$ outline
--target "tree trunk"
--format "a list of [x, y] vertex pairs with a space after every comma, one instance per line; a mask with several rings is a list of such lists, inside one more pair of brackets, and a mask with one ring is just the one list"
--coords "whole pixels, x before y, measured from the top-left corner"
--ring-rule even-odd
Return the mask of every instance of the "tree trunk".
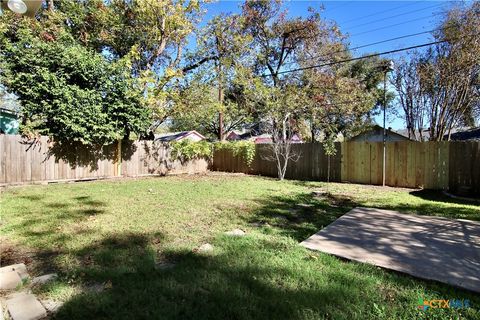
[[[221, 71], [222, 71], [220, 62], [219, 61], [218, 68], [218, 101], [222, 109], [223, 107], [224, 95], [222, 83], [223, 79], [222, 78]], [[223, 114], [223, 110], [219, 110], [219, 124], [218, 137], [220, 141], [224, 141], [224, 129], [223, 120], [224, 116]]]

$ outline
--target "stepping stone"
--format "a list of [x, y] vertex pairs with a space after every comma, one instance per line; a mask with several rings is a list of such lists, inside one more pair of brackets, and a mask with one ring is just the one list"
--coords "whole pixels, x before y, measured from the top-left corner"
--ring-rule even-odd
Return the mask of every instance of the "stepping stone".
[[11, 290], [15, 289], [20, 285], [22, 284], [22, 280], [18, 273], [15, 271], [11, 271], [7, 272], [4, 272], [0, 273], [0, 289], [5, 290]]
[[224, 233], [227, 235], [231, 236], [240, 237], [245, 236], [245, 232], [243, 230], [239, 229], [236, 229], [232, 230]]
[[52, 313], [56, 313], [58, 310], [63, 304], [63, 302], [59, 301], [49, 300], [41, 300], [41, 304], [45, 307], [48, 312]]
[[31, 283], [33, 286], [38, 285], [42, 285], [54, 280], [59, 276], [55, 273], [51, 273], [53, 274], [48, 274], [33, 278], [31, 282]]
[[13, 298], [7, 300], [6, 305], [12, 319], [15, 320], [36, 320], [41, 319], [47, 316], [46, 310], [33, 294], [21, 294]]
[[197, 251], [201, 253], [207, 253], [213, 251], [213, 249], [214, 249], [212, 245], [208, 243], [202, 245], [195, 251]]
[[324, 196], [328, 194], [328, 192], [324, 190], [316, 190], [312, 192], [312, 196], [317, 197], [319, 197]]
[[0, 268], [0, 273], [3, 273], [12, 271], [16, 271], [22, 279], [26, 279], [29, 277], [25, 264], [21, 263], [22, 264], [16, 264]]

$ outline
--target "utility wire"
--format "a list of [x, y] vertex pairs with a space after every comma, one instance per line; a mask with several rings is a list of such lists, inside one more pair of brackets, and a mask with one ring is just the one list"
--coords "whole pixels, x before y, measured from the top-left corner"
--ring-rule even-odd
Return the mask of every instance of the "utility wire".
[[[304, 67], [296, 68], [294, 69], [281, 71], [277, 73], [277, 75], [306, 70], [329, 66], [349, 62], [380, 56], [405, 51], [411, 50], [424, 47], [442, 43], [449, 41], [450, 40], [440, 40], [437, 41], [416, 45], [404, 48], [397, 49], [378, 53], [367, 55], [365, 56], [352, 58], [323, 64]], [[268, 77], [273, 76], [272, 74], [264, 74], [260, 77]]]
[[371, 21], [364, 23], [352, 26], [349, 28], [356, 28], [361, 27], [383, 21], [396, 18], [399, 17], [422, 11], [433, 8], [438, 7], [443, 5], [443, 3], [442, 3], [422, 8], [415, 10], [402, 13], [383, 18], [379, 19], [374, 20], [376, 21]]
[[[425, 16], [414, 19], [409, 20], [394, 24], [381, 27], [373, 29], [358, 33], [353, 34], [349, 35], [352, 37], [355, 36], [362, 35], [377, 31], [386, 29], [397, 26], [402, 25], [413, 22], [418, 21], [431, 17], [432, 15], [428, 15], [430, 16]], [[435, 15], [435, 14], [433, 15], [434, 17]]]
[[[455, 26], [449, 26], [445, 27], [441, 27], [434, 29], [426, 31], [410, 34], [396, 37], [379, 41], [358, 46], [335, 51], [329, 54], [330, 55], [331, 55], [353, 51], [363, 48], [371, 46], [389, 42], [393, 41], [407, 38], [417, 36], [419, 35], [432, 33], [439, 30], [452, 28]], [[288, 65], [297, 64], [300, 62], [307, 62], [304, 60], [298, 60], [300, 61], [289, 62], [284, 64], [284, 66]], [[326, 57], [323, 59], [328, 59], [333, 57], [331, 56], [330, 57]]]
[[365, 19], [366, 18], [374, 16], [379, 16], [377, 15], [385, 13], [387, 12], [394, 11], [398, 9], [409, 7], [415, 4], [423, 2], [421, 1], [414, 1], [416, 2], [412, 2], [406, 5], [402, 5], [394, 8], [384, 10], [372, 13], [358, 18], [354, 18], [343, 22], [345, 24]]

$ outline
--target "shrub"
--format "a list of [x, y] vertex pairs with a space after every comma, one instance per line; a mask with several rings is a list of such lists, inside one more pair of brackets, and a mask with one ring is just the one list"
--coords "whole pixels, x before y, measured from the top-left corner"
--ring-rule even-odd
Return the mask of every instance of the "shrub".
[[235, 141], [233, 142], [219, 142], [215, 144], [215, 150], [228, 150], [236, 157], [241, 157], [245, 161], [246, 165], [250, 167], [253, 161], [255, 156], [256, 148], [254, 143], [250, 141]]
[[170, 143], [172, 148], [171, 155], [172, 159], [177, 159], [182, 161], [186, 161], [203, 158], [209, 160], [207, 159], [211, 159], [213, 152], [212, 144], [206, 141], [193, 142], [187, 139], [177, 142]]

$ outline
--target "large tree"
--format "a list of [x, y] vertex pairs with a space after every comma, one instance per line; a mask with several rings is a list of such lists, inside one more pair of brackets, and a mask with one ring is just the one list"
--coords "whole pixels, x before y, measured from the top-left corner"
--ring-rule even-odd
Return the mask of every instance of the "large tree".
[[178, 92], [172, 86], [172, 81], [183, 76], [179, 66], [189, 36], [193, 31], [203, 12], [201, 8], [202, 1], [188, 0], [116, 0], [110, 1], [96, 0], [50, 0], [45, 8], [38, 14], [38, 18], [43, 25], [45, 38], [56, 39], [58, 30], [66, 30], [81, 46], [93, 49], [110, 61], [129, 60], [132, 75], [140, 81], [142, 85], [144, 103], [151, 111], [154, 125], [152, 129], [167, 118], [171, 110], [172, 102]]
[[[251, 50], [254, 54], [254, 72], [262, 81], [265, 85], [274, 88], [279, 92], [286, 93], [297, 93], [290, 90], [282, 90], [295, 84], [299, 90], [304, 90], [299, 86], [302, 76], [302, 72], [285, 73], [286, 70], [305, 66], [309, 61], [314, 63], [331, 62], [342, 56], [332, 54], [345, 46], [341, 43], [344, 39], [335, 24], [322, 19], [319, 13], [311, 9], [307, 17], [288, 18], [287, 13], [283, 10], [281, 1], [247, 1], [242, 8], [242, 15], [244, 19], [244, 32], [252, 36]], [[272, 126], [282, 126], [294, 120], [296, 124], [300, 124], [299, 115], [302, 111], [302, 107], [293, 113], [285, 108], [284, 112], [274, 112], [279, 117], [272, 119]], [[286, 140], [288, 130], [284, 128], [276, 131], [283, 133], [281, 139]], [[290, 127], [290, 130], [299, 130], [298, 126]], [[291, 118], [295, 115], [296, 119]]]
[[480, 36], [478, 32], [480, 28], [480, 3], [474, 3], [469, 7], [455, 7], [446, 13], [445, 18], [440, 27], [433, 35], [438, 44], [424, 52], [414, 52], [411, 57], [399, 62], [394, 82], [399, 94], [399, 101], [402, 107], [402, 113], [408, 129], [411, 136], [423, 140], [423, 133], [426, 129], [430, 140], [438, 141], [449, 138], [450, 134], [455, 127], [474, 125], [478, 117], [478, 111], [480, 104], [480, 57], [478, 53], [480, 49]]
[[[219, 140], [224, 140], [226, 132], [238, 128], [248, 117], [245, 111], [235, 98], [238, 88], [234, 85], [236, 74], [246, 62], [247, 53], [246, 46], [249, 41], [249, 37], [244, 36], [241, 32], [242, 18], [237, 15], [228, 15], [221, 14], [209, 21], [206, 26], [197, 32], [196, 49], [188, 55], [186, 63], [182, 70], [187, 75], [185, 82], [193, 88], [186, 88], [183, 92], [187, 94], [181, 98], [188, 98], [189, 92], [203, 85], [206, 94], [199, 94], [198, 98], [190, 101], [191, 105], [196, 107], [208, 103], [208, 107], [197, 110], [202, 116], [203, 128], [210, 133], [214, 133]], [[192, 116], [183, 112], [183, 118], [178, 118], [178, 111], [176, 120], [179, 124]], [[215, 102], [211, 100], [213, 94], [217, 97]], [[202, 103], [199, 99], [203, 97], [208, 99]], [[189, 75], [192, 71], [196, 72], [194, 76]]]
[[122, 138], [128, 138], [131, 132], [139, 134], [144, 132], [149, 122], [149, 114], [142, 101], [142, 95], [136, 79], [132, 77], [131, 69], [128, 61], [122, 60], [112, 63], [104, 56], [79, 44], [65, 28], [51, 20], [38, 21], [5, 13], [0, 22], [0, 55], [1, 64], [0, 82], [4, 84], [8, 91], [17, 95], [22, 106], [21, 112], [22, 116], [21, 131], [27, 135], [44, 134], [53, 137], [58, 141], [78, 141], [85, 144], [99, 143], [104, 144]]

